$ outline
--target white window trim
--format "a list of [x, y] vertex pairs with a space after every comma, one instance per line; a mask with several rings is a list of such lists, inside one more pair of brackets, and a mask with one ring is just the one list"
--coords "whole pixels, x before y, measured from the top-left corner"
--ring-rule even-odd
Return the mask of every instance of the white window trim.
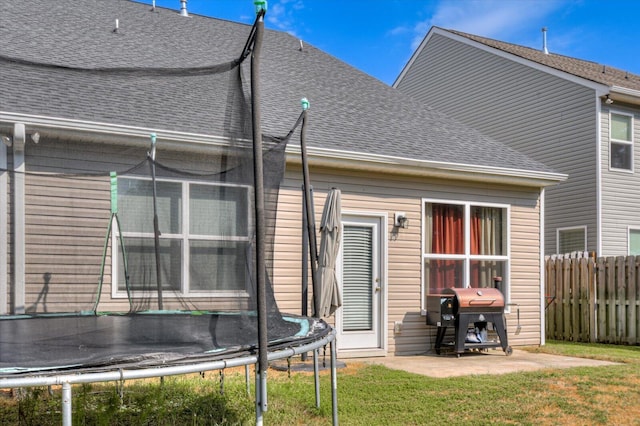
[[560, 231], [570, 231], [580, 229], [584, 230], [584, 239], [582, 252], [587, 251], [587, 225], [582, 225], [584, 226], [562, 227], [556, 229], [556, 254], [566, 254], [564, 253], [560, 253]]
[[[181, 184], [182, 194], [182, 211], [183, 215], [182, 226], [182, 233], [177, 234], [169, 233], [163, 233], [159, 239], [180, 239], [182, 243], [182, 279], [180, 291], [169, 289], [163, 289], [163, 294], [172, 297], [207, 298], [244, 297], [249, 297], [248, 292], [241, 290], [203, 291], [189, 292], [189, 240], [210, 241], [249, 241], [251, 236], [220, 237], [216, 236], [189, 235], [189, 190], [191, 184], [217, 186], [242, 187], [247, 189], [247, 205], [251, 207], [251, 186], [243, 185], [192, 180], [182, 180], [162, 177], [164, 178], [156, 178], [156, 182], [173, 182]], [[111, 240], [112, 275], [111, 296], [115, 299], [128, 298], [127, 292], [118, 290], [118, 269], [121, 259], [118, 250], [120, 243], [120, 231], [116, 220], [112, 225], [113, 230]], [[158, 297], [157, 292], [147, 291], [134, 291], [130, 294], [134, 297], [141, 297], [153, 299]], [[153, 233], [131, 232], [125, 232], [122, 237], [144, 237], [153, 238]], [[135, 179], [151, 181], [151, 178], [136, 176], [118, 176], [118, 179]], [[248, 217], [247, 222], [249, 230], [251, 229], [253, 220], [250, 207], [247, 212]]]
[[631, 241], [630, 234], [631, 236], [631, 231], [636, 231], [640, 232], [640, 227], [638, 226], [628, 226], [627, 229], [627, 255], [631, 255]]
[[[428, 198], [423, 198], [421, 210], [422, 219], [421, 236], [421, 314], [426, 316], [426, 296], [427, 294], [425, 286], [425, 260], [442, 258], [449, 259], [460, 259], [464, 260], [464, 283], [465, 287], [469, 287], [469, 262], [472, 260], [501, 260], [506, 261], [505, 272], [505, 277], [503, 277], [503, 285], [507, 285], [504, 291], [506, 311], [508, 314], [511, 297], [510, 271], [511, 263], [511, 225], [510, 221], [511, 215], [511, 206], [508, 204], [442, 199]], [[425, 253], [426, 241], [425, 242], [426, 224], [425, 217], [427, 203], [432, 203], [456, 205], [460, 205], [464, 207], [464, 224], [465, 254], [429, 254]], [[505, 210], [506, 218], [506, 255], [495, 256], [479, 255], [470, 255], [470, 212], [472, 206], [500, 208]]]
[[[608, 165], [610, 171], [632, 173], [634, 173], [634, 138], [634, 116], [632, 113], [615, 110], [609, 110], [609, 158]], [[614, 143], [626, 145], [631, 145], [631, 150], [630, 154], [631, 160], [631, 168], [629, 169], [612, 167], [612, 151], [611, 144]], [[631, 141], [615, 139], [612, 136], [612, 115], [626, 116], [631, 118], [630, 128], [631, 130]]]

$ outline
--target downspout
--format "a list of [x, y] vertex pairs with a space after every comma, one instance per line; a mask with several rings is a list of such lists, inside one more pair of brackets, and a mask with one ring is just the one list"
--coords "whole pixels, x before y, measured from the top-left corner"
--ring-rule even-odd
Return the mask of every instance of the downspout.
[[546, 230], [545, 225], [545, 188], [543, 187], [540, 191], [540, 242], [539, 246], [540, 266], [540, 316], [541, 320], [540, 329], [540, 344], [541, 346], [546, 344], [546, 273], [545, 250], [545, 234]]
[[8, 182], [7, 161], [7, 147], [0, 143], [0, 177], [0, 315], [8, 314], [8, 266], [7, 262], [8, 248], [8, 231], [7, 227], [8, 223], [8, 190], [7, 186]]
[[602, 247], [602, 166], [602, 154], [601, 123], [601, 100], [596, 92], [595, 100], [596, 106], [596, 159], [597, 163], [596, 172], [596, 215], [597, 213], [596, 222], [596, 256], [603, 256]]
[[26, 262], [25, 239], [25, 198], [26, 193], [25, 188], [25, 151], [26, 133], [24, 123], [14, 123], [13, 145], [13, 172], [14, 170], [12, 207], [13, 211], [13, 285], [11, 309], [11, 313], [16, 314], [21, 314], [25, 313], [26, 296], [25, 279]]

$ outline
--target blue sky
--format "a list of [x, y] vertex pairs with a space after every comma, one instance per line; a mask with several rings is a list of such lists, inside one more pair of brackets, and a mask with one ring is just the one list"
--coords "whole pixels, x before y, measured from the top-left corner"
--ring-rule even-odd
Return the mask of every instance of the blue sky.
[[[640, 74], [640, 1], [635, 0], [344, 0], [268, 0], [266, 23], [267, 28], [285, 31], [371, 75], [391, 85], [432, 25], [447, 28], [535, 48], [542, 48], [542, 27], [548, 27], [548, 47], [550, 52], [592, 61]], [[187, 0], [188, 13], [204, 15], [239, 22], [252, 23], [255, 18], [253, 0]], [[180, 0], [156, 0], [156, 6], [180, 10]], [[137, 0], [151, 5], [153, 0]]]

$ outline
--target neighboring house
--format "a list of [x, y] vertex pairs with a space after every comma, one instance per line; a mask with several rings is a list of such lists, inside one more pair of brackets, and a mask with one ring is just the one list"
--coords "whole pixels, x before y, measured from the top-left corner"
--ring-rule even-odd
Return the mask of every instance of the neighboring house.
[[568, 180], [546, 191], [544, 201], [545, 229], [545, 254], [565, 253], [588, 250], [602, 256], [640, 254], [640, 150], [637, 145], [640, 135], [640, 76], [604, 65], [551, 53], [553, 43], [538, 50], [451, 30], [434, 27], [428, 33], [395, 82], [394, 87], [488, 135], [569, 176]]
[[[307, 97], [311, 104], [306, 134], [318, 222], [326, 193], [333, 187], [342, 189], [343, 253], [337, 264], [345, 302], [335, 316], [339, 356], [424, 353], [432, 348], [435, 331], [425, 323], [425, 294], [446, 286], [490, 286], [494, 275], [502, 275], [507, 302], [519, 305], [523, 331], [515, 336], [515, 310], [508, 312], [510, 345], [534, 345], [544, 343], [544, 297], [541, 279], [541, 193], [566, 176], [408, 96], [285, 33], [266, 30], [261, 65], [263, 133], [285, 136], [300, 114], [300, 98]], [[150, 131], [158, 134], [158, 157], [176, 160], [201, 171], [222, 135], [217, 124], [225, 120], [224, 109], [216, 106], [216, 89], [208, 86], [204, 75], [175, 76], [175, 68], [207, 66], [235, 59], [246, 41], [250, 26], [194, 15], [185, 18], [175, 11], [121, 0], [34, 0], [3, 4], [0, 21], [0, 134], [14, 138], [12, 149], [0, 144], [0, 159], [12, 170], [60, 172], [90, 170], [97, 164], [122, 164], [125, 157], [147, 151]], [[100, 250], [109, 214], [109, 181], [104, 179], [77, 189], [86, 192], [86, 218], [67, 218], [67, 226], [78, 224], [77, 232], [93, 236], [80, 251], [59, 246], [55, 238], [45, 238], [65, 217], [53, 223], [37, 202], [54, 190], [48, 181], [18, 174], [14, 183], [1, 176], [0, 200], [4, 200], [0, 215], [2, 225], [0, 253], [11, 253], [0, 272], [0, 312], [18, 313], [35, 302], [41, 291], [44, 270], [50, 305], [68, 303], [64, 293], [72, 280], [80, 290], [80, 278], [95, 283], [95, 272], [84, 265], [86, 252]], [[274, 279], [276, 296], [282, 311], [300, 313], [302, 196], [300, 150], [295, 137], [288, 147], [287, 168], [278, 206]], [[174, 69], [170, 75], [140, 78], [88, 72], [69, 72], [69, 68], [101, 69], [111, 67]], [[108, 274], [101, 304], [114, 309], [122, 304], [117, 274]], [[233, 306], [226, 292], [213, 293], [225, 310]], [[394, 226], [396, 212], [403, 212], [409, 220], [408, 228]], [[355, 277], [355, 286], [341, 279], [348, 273]], [[36, 146], [28, 136], [36, 132], [41, 136]], [[57, 261], [46, 260], [55, 249]], [[26, 228], [31, 224], [39, 225], [30, 233]], [[109, 256], [108, 265], [118, 262]]]

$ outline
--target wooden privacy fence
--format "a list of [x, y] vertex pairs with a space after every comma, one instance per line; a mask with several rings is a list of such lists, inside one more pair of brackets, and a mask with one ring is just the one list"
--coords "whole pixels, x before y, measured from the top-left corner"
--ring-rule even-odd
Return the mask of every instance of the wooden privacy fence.
[[546, 336], [550, 339], [584, 342], [616, 343], [621, 344], [640, 344], [640, 256], [601, 257], [596, 259], [592, 257], [569, 258], [563, 257], [546, 258], [546, 295], [547, 299], [546, 318]]

